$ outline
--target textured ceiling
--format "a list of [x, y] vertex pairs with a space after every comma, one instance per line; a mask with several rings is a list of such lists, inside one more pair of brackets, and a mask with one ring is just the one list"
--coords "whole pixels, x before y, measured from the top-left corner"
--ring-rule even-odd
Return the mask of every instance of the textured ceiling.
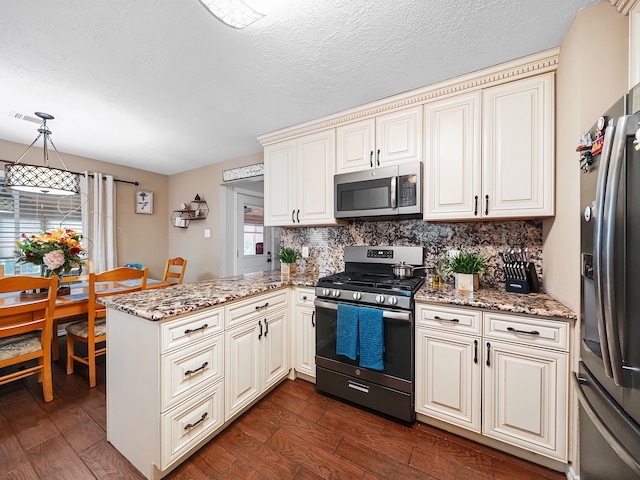
[[256, 136], [559, 45], [577, 10], [599, 0], [323, 0], [281, 0], [267, 12], [268, 16], [241, 31], [227, 27], [210, 15], [197, 0], [133, 0], [87, 1], [1, 0], [0, 9], [0, 138], [26, 144], [34, 140], [38, 125], [10, 117], [10, 111], [30, 115], [41, 110], [57, 117], [49, 123], [54, 142], [60, 151], [165, 174], [172, 174], [261, 151]]

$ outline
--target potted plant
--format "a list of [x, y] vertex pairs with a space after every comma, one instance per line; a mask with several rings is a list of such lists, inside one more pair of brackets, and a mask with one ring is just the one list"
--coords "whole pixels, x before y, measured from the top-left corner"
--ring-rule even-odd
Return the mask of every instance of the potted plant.
[[280, 260], [283, 264], [287, 264], [287, 268], [290, 273], [295, 273], [296, 265], [296, 260], [301, 258], [300, 253], [296, 249], [289, 247], [284, 247], [279, 251], [278, 256]]
[[486, 267], [486, 256], [471, 252], [460, 251], [457, 255], [453, 255], [449, 256], [444, 259], [444, 265], [446, 273], [453, 273], [455, 277], [455, 288], [461, 290], [466, 290], [473, 291], [479, 288], [478, 274]]

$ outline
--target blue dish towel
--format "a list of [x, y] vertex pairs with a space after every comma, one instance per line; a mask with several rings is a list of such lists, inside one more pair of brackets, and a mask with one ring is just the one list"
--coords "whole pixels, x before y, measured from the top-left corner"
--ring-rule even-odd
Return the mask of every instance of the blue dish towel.
[[385, 350], [384, 341], [384, 333], [383, 312], [380, 310], [360, 307], [359, 310], [359, 332], [360, 360], [359, 365], [362, 367], [377, 370], [384, 370], [383, 355]]
[[336, 353], [340, 355], [344, 355], [354, 361], [358, 353], [358, 317], [359, 311], [358, 307], [342, 304], [338, 304], [336, 341]]

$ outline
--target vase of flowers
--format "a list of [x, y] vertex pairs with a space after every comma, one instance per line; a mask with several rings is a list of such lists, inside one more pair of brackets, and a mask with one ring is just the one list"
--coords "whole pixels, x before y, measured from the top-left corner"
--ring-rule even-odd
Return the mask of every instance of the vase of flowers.
[[81, 245], [82, 234], [70, 229], [61, 228], [30, 235], [22, 233], [20, 239], [16, 240], [17, 263], [29, 263], [41, 266], [41, 275], [48, 278], [54, 275], [60, 277], [75, 268], [81, 273], [87, 259], [83, 258], [85, 250]]

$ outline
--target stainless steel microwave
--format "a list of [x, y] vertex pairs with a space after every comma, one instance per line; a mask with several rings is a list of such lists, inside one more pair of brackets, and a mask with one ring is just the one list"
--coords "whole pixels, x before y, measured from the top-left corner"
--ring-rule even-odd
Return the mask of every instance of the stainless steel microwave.
[[422, 212], [422, 162], [385, 167], [358, 172], [334, 175], [335, 207], [335, 218], [382, 217], [401, 215], [419, 216]]

